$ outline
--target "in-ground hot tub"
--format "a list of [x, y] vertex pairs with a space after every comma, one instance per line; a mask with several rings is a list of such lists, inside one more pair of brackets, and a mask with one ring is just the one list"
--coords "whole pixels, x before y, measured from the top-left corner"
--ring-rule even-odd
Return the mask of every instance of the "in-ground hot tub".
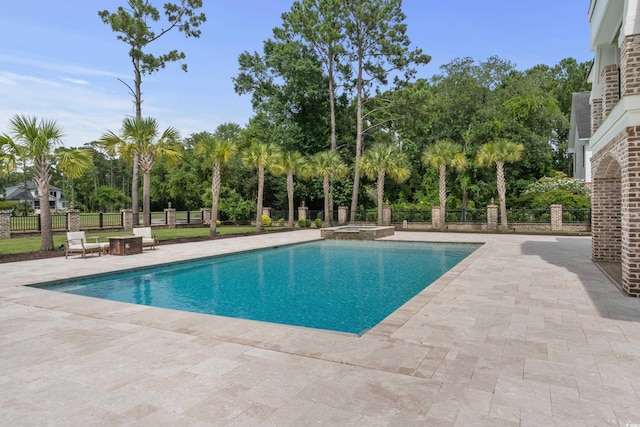
[[339, 227], [334, 227], [321, 229], [321, 237], [326, 239], [343, 240], [374, 240], [378, 238], [394, 235], [395, 227], [393, 226], [341, 226]]

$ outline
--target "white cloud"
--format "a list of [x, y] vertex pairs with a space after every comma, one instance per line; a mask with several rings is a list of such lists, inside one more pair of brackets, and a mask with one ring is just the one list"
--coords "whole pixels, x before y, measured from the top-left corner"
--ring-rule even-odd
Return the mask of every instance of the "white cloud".
[[66, 77], [58, 77], [59, 79], [73, 84], [82, 85], [89, 85], [90, 83], [88, 81], [79, 79], [75, 79]]
[[3, 87], [3, 101], [0, 105], [0, 132], [4, 131], [8, 125], [10, 119], [16, 114], [22, 114], [56, 120], [65, 132], [66, 136], [63, 140], [66, 146], [79, 146], [98, 138], [108, 129], [117, 130], [121, 125], [123, 113], [131, 109], [131, 105], [125, 94], [117, 96], [99, 88], [84, 84], [80, 84], [74, 79], [49, 79], [13, 73], [0, 70], [0, 83]]
[[65, 63], [58, 63], [47, 58], [41, 58], [13, 55], [0, 53], [0, 62], [5, 62], [10, 64], [26, 66], [43, 70], [52, 71], [65, 74], [71, 74], [89, 76], [93, 76], [119, 78], [127, 78], [127, 75], [110, 71], [81, 66]]

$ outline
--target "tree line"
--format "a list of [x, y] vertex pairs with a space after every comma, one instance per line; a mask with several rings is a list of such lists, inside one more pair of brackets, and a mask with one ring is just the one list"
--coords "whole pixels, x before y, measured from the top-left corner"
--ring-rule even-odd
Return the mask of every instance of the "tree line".
[[[134, 73], [133, 85], [126, 83], [136, 106], [136, 118], [124, 119], [121, 131], [108, 133], [77, 150], [93, 159], [81, 175], [51, 157], [50, 180], [71, 190], [76, 207], [88, 210], [113, 210], [131, 206], [137, 214], [139, 199], [145, 212], [165, 207], [169, 201], [178, 209], [196, 209], [211, 205], [214, 211], [231, 218], [256, 210], [258, 225], [263, 205], [294, 212], [292, 207], [301, 204], [330, 213], [338, 205], [350, 207], [352, 221], [359, 205], [381, 208], [386, 203], [402, 208], [431, 209], [432, 205], [465, 210], [485, 206], [497, 197], [502, 208], [534, 202], [530, 188], [543, 177], [554, 177], [560, 172], [571, 174], [567, 142], [572, 93], [590, 89], [587, 80], [589, 65], [567, 58], [552, 66], [542, 64], [523, 71], [507, 60], [494, 56], [481, 61], [460, 57], [442, 66], [433, 77], [419, 78], [419, 68], [431, 59], [419, 48], [411, 48], [401, 0], [296, 0], [258, 52], [243, 52], [238, 56], [239, 73], [232, 78], [236, 93], [250, 97], [255, 112], [246, 125], [229, 123], [182, 138], [177, 130], [170, 127], [162, 133], [156, 120], [142, 115], [142, 78], [176, 61], [184, 62], [185, 54], [176, 50], [158, 55], [149, 54], [149, 45], [173, 29], [196, 39], [206, 18], [199, 10], [202, 0], [185, 0], [164, 5], [164, 16], [147, 0], [127, 0], [127, 6], [98, 14], [128, 47]], [[20, 152], [11, 160], [11, 144], [31, 145], [30, 135], [15, 132], [15, 119], [36, 120], [17, 115], [2, 139], [2, 169], [15, 171], [2, 179], [5, 186], [19, 181], [39, 168], [37, 158]], [[138, 197], [138, 170], [143, 170], [143, 196]], [[570, 199], [566, 189], [553, 197]], [[370, 179], [361, 186], [361, 175]], [[10, 164], [22, 158], [22, 164]]]

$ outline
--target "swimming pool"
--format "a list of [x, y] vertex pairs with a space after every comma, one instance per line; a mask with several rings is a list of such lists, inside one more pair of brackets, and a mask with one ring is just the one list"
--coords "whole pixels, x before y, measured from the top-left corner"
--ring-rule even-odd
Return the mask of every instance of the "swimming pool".
[[479, 247], [477, 244], [452, 244], [412, 242], [323, 240], [307, 243], [259, 250], [169, 265], [78, 280], [45, 287], [51, 290], [124, 302], [181, 310], [360, 334], [371, 328]]

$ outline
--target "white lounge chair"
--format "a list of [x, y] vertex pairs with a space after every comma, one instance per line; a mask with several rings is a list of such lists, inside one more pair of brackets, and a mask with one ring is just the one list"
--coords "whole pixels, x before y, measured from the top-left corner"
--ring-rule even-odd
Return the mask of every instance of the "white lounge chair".
[[67, 258], [70, 253], [82, 253], [82, 256], [84, 259], [87, 253], [97, 253], [100, 257], [102, 250], [102, 245], [98, 241], [98, 237], [95, 237], [95, 243], [90, 243], [88, 242], [84, 231], [80, 231], [76, 232], [67, 232], [67, 241], [65, 251], [65, 258]]
[[155, 249], [156, 240], [154, 234], [153, 236], [151, 227], [138, 227], [132, 229], [134, 236], [142, 237], [142, 247], [151, 247], [151, 249]]

